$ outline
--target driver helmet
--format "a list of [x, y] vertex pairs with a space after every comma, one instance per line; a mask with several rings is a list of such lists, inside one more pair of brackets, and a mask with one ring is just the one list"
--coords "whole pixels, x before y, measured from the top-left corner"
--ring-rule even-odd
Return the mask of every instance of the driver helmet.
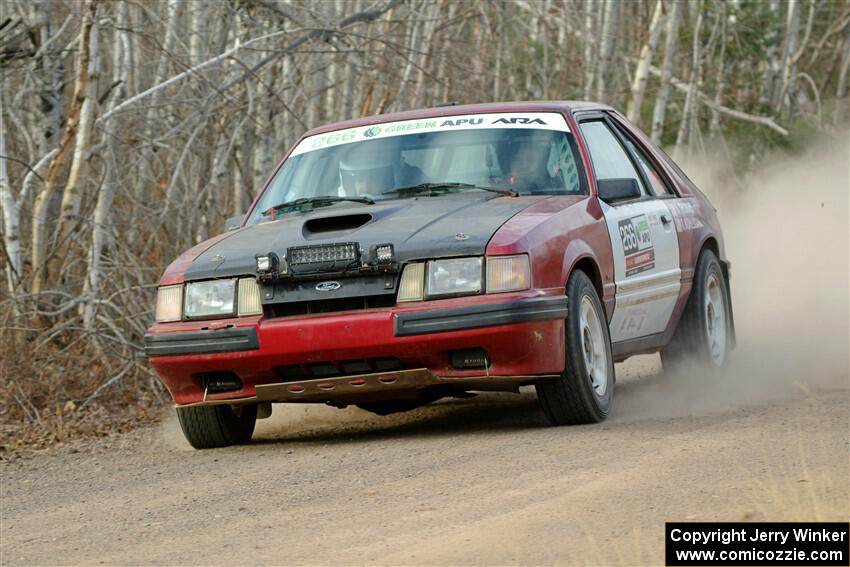
[[356, 144], [344, 155], [339, 164], [340, 183], [345, 194], [349, 196], [379, 195], [386, 191], [392, 190], [395, 184], [394, 170], [397, 154], [394, 149], [385, 144], [377, 144], [373, 142], [365, 142]]

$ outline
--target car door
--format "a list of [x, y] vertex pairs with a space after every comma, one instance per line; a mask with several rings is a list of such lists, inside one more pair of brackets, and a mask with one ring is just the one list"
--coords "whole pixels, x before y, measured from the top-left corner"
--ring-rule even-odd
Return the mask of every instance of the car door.
[[641, 198], [628, 201], [607, 203], [600, 201], [610, 237], [614, 262], [614, 275], [616, 287], [614, 314], [609, 324], [612, 344], [665, 332], [681, 287], [681, 275], [678, 238], [672, 215], [663, 197], [663, 185], [649, 173], [633, 145], [603, 114], [580, 122], [580, 128], [588, 148], [597, 180], [631, 178], [636, 180], [641, 189]]

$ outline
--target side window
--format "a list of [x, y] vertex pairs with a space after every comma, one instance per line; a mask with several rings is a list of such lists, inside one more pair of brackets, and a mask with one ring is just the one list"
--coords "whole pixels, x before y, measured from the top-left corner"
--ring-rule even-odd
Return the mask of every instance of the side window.
[[649, 181], [650, 187], [654, 195], [659, 197], [671, 195], [672, 194], [663, 181], [656, 169], [642, 151], [638, 148], [631, 141], [627, 139], [626, 143], [629, 149], [636, 159], [643, 171], [646, 177]]
[[647, 194], [643, 181], [623, 147], [605, 123], [601, 121], [595, 121], [579, 124], [588, 147], [595, 171], [598, 179], [615, 179], [632, 178], [636, 180], [643, 193]]

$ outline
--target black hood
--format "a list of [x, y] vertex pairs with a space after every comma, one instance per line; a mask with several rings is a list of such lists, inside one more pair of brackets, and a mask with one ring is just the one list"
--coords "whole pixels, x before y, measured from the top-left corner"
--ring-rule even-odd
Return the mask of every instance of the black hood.
[[185, 281], [255, 274], [255, 255], [274, 252], [283, 257], [288, 247], [343, 242], [358, 242], [363, 251], [374, 245], [393, 243], [397, 261], [402, 263], [410, 260], [465, 255], [483, 255], [490, 238], [506, 221], [524, 209], [539, 201], [539, 197], [506, 197], [476, 193], [396, 200], [369, 205], [345, 202], [304, 213], [298, 212], [284, 214], [280, 220], [253, 225], [237, 230], [199, 255], [185, 273]]

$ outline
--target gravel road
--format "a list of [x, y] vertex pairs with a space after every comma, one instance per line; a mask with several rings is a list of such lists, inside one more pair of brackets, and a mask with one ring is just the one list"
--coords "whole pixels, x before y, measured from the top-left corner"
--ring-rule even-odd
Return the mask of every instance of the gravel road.
[[2, 475], [2, 565], [447, 564], [561, 564], [606, 565], [663, 564], [663, 522], [679, 520], [846, 520], [848, 516], [848, 376], [817, 382], [787, 376], [766, 388], [756, 379], [739, 379], [766, 374], [746, 367], [714, 381], [697, 376], [671, 376], [659, 371], [655, 356], [619, 367], [614, 416], [604, 424], [566, 428], [545, 427], [532, 391], [516, 395], [485, 394], [473, 400], [441, 402], [412, 412], [383, 418], [356, 410], [277, 405], [274, 417], [260, 423], [252, 445], [220, 450], [194, 451], [183, 441], [176, 419], [119, 437], [53, 449], [31, 457], [0, 464]]

